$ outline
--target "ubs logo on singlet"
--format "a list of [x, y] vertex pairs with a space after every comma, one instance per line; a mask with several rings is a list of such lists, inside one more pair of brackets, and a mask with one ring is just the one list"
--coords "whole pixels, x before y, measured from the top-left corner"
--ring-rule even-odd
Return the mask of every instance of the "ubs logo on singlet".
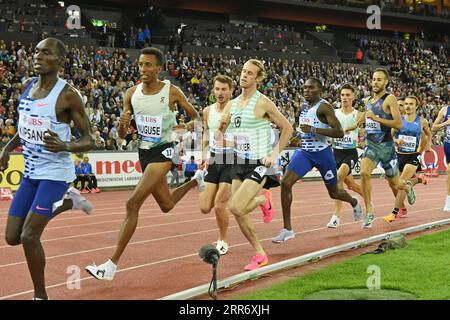
[[237, 129], [238, 128], [241, 126], [241, 117], [239, 116], [235, 118], [234, 121], [234, 125]]
[[161, 97], [160, 103], [162, 103], [160, 104], [164, 103], [165, 99], [165, 97]]

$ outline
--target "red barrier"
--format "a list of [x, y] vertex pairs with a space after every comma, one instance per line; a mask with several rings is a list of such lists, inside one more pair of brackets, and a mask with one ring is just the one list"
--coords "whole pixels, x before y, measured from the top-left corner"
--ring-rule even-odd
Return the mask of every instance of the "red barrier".
[[433, 164], [435, 169], [440, 172], [442, 173], [446, 171], [447, 165], [447, 159], [446, 159], [444, 150], [443, 146], [433, 146], [431, 150], [427, 152], [423, 152], [421, 161], [422, 160], [421, 164], [423, 169], [427, 169], [429, 164]]

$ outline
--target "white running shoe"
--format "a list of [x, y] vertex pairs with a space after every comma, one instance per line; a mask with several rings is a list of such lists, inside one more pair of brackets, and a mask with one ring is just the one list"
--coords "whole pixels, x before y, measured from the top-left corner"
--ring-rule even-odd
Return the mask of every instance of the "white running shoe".
[[273, 238], [272, 237], [272, 242], [275, 243], [282, 243], [291, 239], [294, 239], [295, 237], [295, 233], [293, 230], [289, 230], [284, 228], [280, 231], [279, 235]]
[[91, 265], [88, 265], [85, 269], [88, 273], [98, 280], [106, 280], [110, 281], [113, 280], [117, 267], [111, 260], [109, 260], [103, 264], [96, 267], [95, 263]]
[[92, 204], [84, 197], [81, 195], [79, 190], [73, 187], [72, 187], [70, 188], [69, 188], [65, 195], [64, 199], [71, 199], [73, 203], [73, 205], [72, 209], [78, 209], [83, 211], [87, 214], [89, 214], [92, 212], [93, 208]]
[[202, 170], [201, 171], [200, 169], [196, 171], [194, 176], [192, 177], [197, 181], [198, 187], [199, 192], [203, 192], [205, 188], [204, 178], [204, 174]]
[[333, 215], [331, 219], [327, 225], [328, 228], [337, 228], [340, 224], [340, 218], [338, 216], [334, 215]]
[[219, 251], [220, 255], [224, 255], [227, 254], [228, 250], [228, 245], [225, 241], [221, 240], [218, 240], [217, 242], [216, 249]]

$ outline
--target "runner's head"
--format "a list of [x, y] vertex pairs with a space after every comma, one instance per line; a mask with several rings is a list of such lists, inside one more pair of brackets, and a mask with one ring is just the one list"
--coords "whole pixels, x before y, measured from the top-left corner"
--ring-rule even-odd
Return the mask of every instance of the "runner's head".
[[249, 59], [244, 65], [241, 72], [240, 79], [240, 85], [242, 89], [251, 88], [252, 86], [256, 86], [264, 80], [265, 76], [265, 70], [263, 64], [259, 60], [253, 59]]
[[160, 72], [162, 71], [164, 62], [164, 56], [161, 50], [153, 47], [147, 47], [142, 49], [140, 55], [138, 65], [139, 63], [139, 67], [140, 77], [142, 82], [148, 84], [153, 82], [157, 80]]
[[319, 79], [314, 77], [310, 77], [305, 83], [303, 87], [304, 91], [304, 97], [307, 102], [310, 103], [314, 102], [320, 99], [320, 96], [322, 92], [323, 86], [322, 81]]
[[213, 83], [214, 87], [213, 88], [214, 95], [216, 99], [216, 101], [220, 103], [221, 104], [225, 104], [232, 98], [233, 88], [233, 83], [231, 78], [225, 75], [218, 75], [214, 78]]
[[414, 114], [417, 112], [417, 109], [419, 105], [419, 102], [417, 97], [410, 95], [412, 96], [407, 96], [404, 103], [405, 113], [409, 115]]
[[399, 108], [400, 114], [403, 115], [405, 114], [405, 108], [404, 104], [405, 102], [405, 98], [403, 97], [401, 97], [397, 99], [397, 101]]
[[353, 106], [353, 102], [355, 98], [355, 89], [351, 84], [347, 83], [341, 87], [340, 94], [341, 107], [346, 107]]
[[381, 92], [386, 89], [389, 79], [389, 75], [387, 71], [385, 69], [381, 68], [377, 68], [373, 74], [372, 81], [372, 91], [376, 94]]
[[66, 49], [65, 44], [61, 40], [54, 38], [46, 38], [38, 43], [35, 48], [35, 51], [33, 57], [33, 65], [35, 73], [39, 75], [46, 75], [57, 74], [60, 67], [65, 61]]

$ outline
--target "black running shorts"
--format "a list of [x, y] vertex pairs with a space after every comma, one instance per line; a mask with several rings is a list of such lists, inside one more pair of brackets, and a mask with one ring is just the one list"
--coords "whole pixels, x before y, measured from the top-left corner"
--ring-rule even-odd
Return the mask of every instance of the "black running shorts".
[[403, 172], [404, 168], [406, 164], [410, 164], [414, 166], [417, 166], [416, 172], [420, 171], [422, 170], [421, 165], [421, 155], [420, 153], [416, 153], [408, 154], [397, 153], [397, 157], [399, 169], [400, 172]]
[[234, 153], [223, 154], [219, 154], [211, 153], [208, 163], [206, 174], [204, 178], [205, 182], [216, 184], [223, 183], [227, 183], [231, 184], [232, 180], [232, 174], [234, 159]]
[[358, 154], [357, 149], [333, 149], [336, 165], [337, 171], [343, 163], [347, 164], [350, 169], [349, 176], [351, 173], [351, 171], [357, 163], [358, 161]]
[[255, 164], [253, 160], [250, 164], [248, 160], [241, 159], [237, 159], [233, 167], [233, 179], [238, 179], [242, 181], [249, 179], [254, 181], [260, 184], [266, 176], [266, 181], [263, 188], [268, 189], [280, 186], [280, 184], [276, 176], [274, 167], [268, 168], [263, 165], [259, 159]]
[[173, 162], [177, 163], [176, 160], [178, 156], [175, 151], [174, 145], [171, 141], [171, 143], [166, 143], [156, 147], [148, 149], [138, 149], [139, 160], [142, 168], [142, 172], [144, 172], [146, 168], [150, 163]]

